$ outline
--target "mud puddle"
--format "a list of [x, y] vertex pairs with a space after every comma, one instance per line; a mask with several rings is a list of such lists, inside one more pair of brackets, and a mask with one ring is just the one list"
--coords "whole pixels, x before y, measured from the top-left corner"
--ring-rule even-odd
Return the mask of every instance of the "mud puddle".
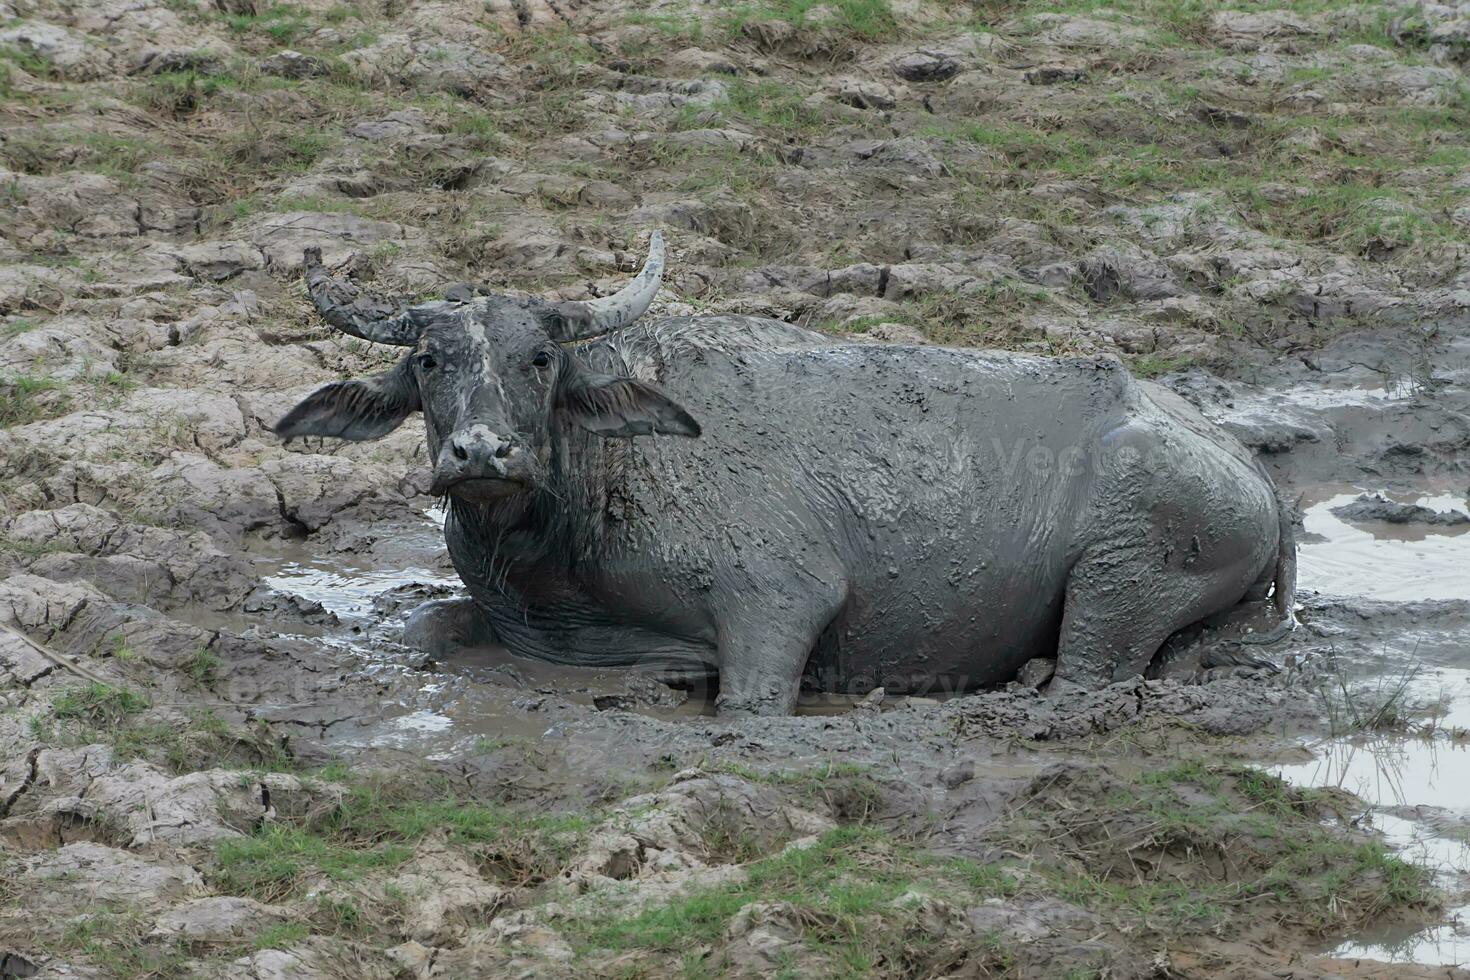
[[1427, 965], [1455, 965], [1470, 962], [1470, 836], [1470, 783], [1465, 777], [1470, 770], [1470, 742], [1441, 735], [1418, 737], [1383, 736], [1367, 739], [1340, 739], [1313, 747], [1319, 756], [1313, 762], [1273, 767], [1273, 771], [1296, 786], [1333, 787], [1350, 791], [1371, 805], [1366, 819], [1402, 857], [1432, 870], [1449, 903], [1443, 923], [1423, 929], [1384, 928], [1352, 937], [1321, 952], [1335, 956]]
[[1412, 669], [1396, 678], [1384, 676], [1349, 687], [1363, 702], [1357, 709], [1373, 710], [1379, 700], [1390, 699], [1405, 706], [1407, 732], [1345, 735], [1310, 744], [1313, 761], [1273, 766], [1271, 771], [1295, 786], [1344, 789], [1369, 805], [1364, 819], [1407, 859], [1430, 869], [1450, 902], [1443, 923], [1417, 931], [1390, 927], [1355, 936], [1322, 952], [1335, 956], [1427, 965], [1453, 965], [1470, 962], [1470, 779], [1470, 668]]
[[[1402, 856], [1432, 870], [1449, 903], [1443, 922], [1423, 930], [1387, 928], [1351, 937], [1321, 953], [1432, 966], [1470, 962], [1470, 779], [1470, 648], [1435, 642], [1423, 647], [1410, 627], [1372, 655], [1343, 658], [1333, 669], [1341, 672], [1319, 696], [1333, 736], [1305, 743], [1311, 761], [1272, 766], [1271, 771], [1296, 786], [1341, 788], [1367, 803], [1365, 818]], [[1437, 511], [1467, 510], [1462, 485], [1426, 482], [1403, 490], [1341, 484], [1310, 487], [1301, 499], [1305, 532], [1299, 536], [1298, 589], [1341, 597], [1394, 602], [1470, 599], [1470, 526], [1345, 519], [1332, 512], [1367, 492]], [[1358, 389], [1355, 397], [1381, 398], [1387, 393]], [[1393, 731], [1363, 732], [1362, 728], [1389, 727]]]
[[[555, 727], [535, 715], [546, 704], [572, 704], [604, 711], [628, 710], [667, 720], [715, 715], [713, 684], [678, 691], [624, 669], [593, 669], [563, 666], [517, 657], [502, 646], [492, 644], [460, 650], [453, 659], [426, 664], [418, 672], [419, 704], [385, 704], [382, 722], [340, 739], [346, 744], [414, 748], [433, 756], [451, 754], [476, 741], [555, 736]], [[463, 594], [463, 587], [448, 564], [443, 539], [444, 509], [438, 505], [424, 511], [424, 521], [382, 537], [365, 553], [313, 553], [289, 544], [257, 559], [262, 585], [335, 615], [337, 623], [305, 632], [361, 656], [370, 670], [413, 671], [414, 656], [396, 642], [405, 615], [427, 598]], [[851, 710], [864, 697], [807, 692], [797, 707], [797, 715], [833, 715]], [[875, 707], [888, 710], [932, 699], [884, 698]]]
[[415, 585], [458, 587], [459, 581], [454, 575], [423, 567], [385, 568], [363, 568], [328, 560], [314, 559], [309, 561], [281, 563], [274, 573], [262, 576], [262, 581], [276, 591], [318, 604], [344, 622], [361, 621], [372, 618], [374, 599], [395, 589]]
[[1423, 392], [1423, 384], [1410, 377], [1386, 378], [1378, 384], [1356, 384], [1313, 386], [1298, 384], [1271, 393], [1269, 397], [1274, 402], [1315, 410], [1327, 410], [1352, 407], [1363, 408], [1383, 407], [1412, 400]]
[[1449, 921], [1442, 925], [1423, 930], [1406, 932], [1389, 929], [1366, 934], [1353, 941], [1344, 943], [1324, 952], [1343, 959], [1361, 958], [1393, 963], [1410, 963], [1434, 966], [1459, 966], [1470, 962], [1470, 904], [1453, 909], [1449, 914]]
[[386, 593], [416, 585], [433, 588], [461, 587], [448, 560], [443, 538], [443, 511], [431, 507], [420, 521], [395, 523], [374, 529], [375, 537], [352, 549], [324, 552], [296, 542], [276, 543], [254, 557], [262, 585], [309, 604], [318, 604], [343, 622], [361, 627], [374, 613], [374, 600]]
[[1393, 601], [1435, 600], [1470, 598], [1470, 525], [1393, 524], [1382, 521], [1349, 522], [1332, 511], [1353, 501], [1362, 493], [1380, 492], [1390, 500], [1423, 506], [1436, 511], [1467, 510], [1466, 498], [1444, 486], [1404, 492], [1339, 485], [1309, 489], [1299, 505], [1303, 509], [1304, 531], [1298, 542], [1298, 586], [1331, 595], [1360, 596]]

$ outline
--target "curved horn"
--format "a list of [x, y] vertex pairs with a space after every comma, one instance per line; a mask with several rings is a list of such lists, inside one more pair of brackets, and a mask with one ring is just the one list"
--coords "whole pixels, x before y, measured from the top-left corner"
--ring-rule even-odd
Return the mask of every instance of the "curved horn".
[[348, 282], [332, 279], [323, 267], [320, 247], [311, 247], [304, 250], [305, 277], [308, 293], [321, 316], [332, 326], [348, 334], [373, 342], [399, 346], [415, 346], [425, 325], [416, 308], [403, 306], [362, 290]]
[[641, 271], [632, 281], [614, 295], [586, 301], [559, 304], [563, 312], [579, 314], [568, 318], [576, 323], [566, 340], [588, 339], [624, 327], [633, 322], [647, 310], [661, 287], [665, 263], [664, 242], [660, 232], [654, 231], [650, 237], [649, 252]]

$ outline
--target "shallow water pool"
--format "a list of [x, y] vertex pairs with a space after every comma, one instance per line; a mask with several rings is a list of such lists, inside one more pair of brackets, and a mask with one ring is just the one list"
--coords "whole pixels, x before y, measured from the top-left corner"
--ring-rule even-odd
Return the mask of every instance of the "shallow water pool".
[[[1352, 502], [1363, 491], [1337, 488], [1308, 494], [1304, 499], [1304, 533], [1298, 547], [1298, 587], [1341, 596], [1356, 596], [1395, 601], [1470, 598], [1470, 525], [1449, 526], [1376, 522], [1349, 522], [1332, 513], [1332, 509]], [[1389, 493], [1384, 496], [1406, 503], [1415, 503], [1440, 511], [1453, 510], [1466, 511], [1466, 499], [1451, 494]]]

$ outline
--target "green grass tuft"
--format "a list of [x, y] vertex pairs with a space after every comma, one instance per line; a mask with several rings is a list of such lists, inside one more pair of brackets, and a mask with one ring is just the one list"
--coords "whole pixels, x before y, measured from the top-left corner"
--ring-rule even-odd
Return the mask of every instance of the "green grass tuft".
[[899, 35], [899, 22], [887, 0], [762, 0], [757, 3], [739, 5], [728, 11], [721, 21], [722, 30], [728, 37], [737, 34], [746, 24], [765, 19], [782, 20], [804, 30], [828, 30], [866, 41], [896, 39]]
[[48, 376], [18, 375], [0, 379], [0, 429], [56, 417], [65, 413], [71, 405], [70, 395], [63, 393], [64, 385], [59, 381]]
[[207, 648], [201, 646], [185, 665], [185, 672], [197, 682], [204, 686], [209, 686], [217, 680], [218, 672], [223, 665], [219, 657]]
[[453, 798], [423, 799], [396, 799], [377, 786], [361, 785], [351, 788], [330, 811], [294, 826], [266, 826], [249, 838], [220, 842], [212, 881], [219, 890], [269, 901], [298, 896], [318, 877], [339, 881], [355, 880], [370, 871], [395, 867], [410, 858], [414, 844], [434, 832], [478, 855], [486, 871], [514, 884], [553, 878], [570, 855], [570, 842], [591, 827], [590, 818], [583, 815], [525, 814], [507, 808]]
[[94, 727], [115, 727], [133, 715], [143, 712], [149, 707], [148, 701], [141, 695], [133, 691], [96, 682], [83, 686], [66, 689], [53, 703], [53, 713], [58, 720], [69, 721], [78, 721]]

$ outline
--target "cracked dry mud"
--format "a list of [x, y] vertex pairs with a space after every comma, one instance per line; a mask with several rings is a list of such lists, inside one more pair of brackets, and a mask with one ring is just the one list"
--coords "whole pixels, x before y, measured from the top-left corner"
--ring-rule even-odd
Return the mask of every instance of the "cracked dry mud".
[[[1349, 2], [758, 0], [749, 3], [347, 0], [0, 0], [0, 619], [97, 678], [87, 682], [10, 634], [0, 632], [0, 977], [395, 977], [561, 976], [1466, 977], [1464, 837], [1470, 800], [1456, 784], [1470, 716], [1470, 536], [1449, 513], [1466, 512], [1470, 343], [1469, 7], [1409, 0]], [[313, 386], [383, 366], [396, 355], [331, 333], [309, 311], [300, 280], [302, 249], [383, 291], [426, 296], [465, 281], [571, 299], [604, 294], [625, 279], [653, 227], [670, 240], [669, 278], [654, 312], [753, 312], [879, 342], [996, 346], [1050, 353], [1112, 353], [1170, 385], [1257, 450], [1303, 511], [1300, 629], [1270, 652], [1284, 672], [1192, 671], [1203, 644], [1234, 642], [1244, 625], [1177, 639], [1166, 677], [1049, 701], [1026, 687], [945, 698], [806, 704], [800, 716], [756, 722], [712, 719], [700, 692], [514, 661], [489, 649], [437, 664], [396, 644], [403, 615], [419, 601], [454, 593], [416, 422], [371, 445], [279, 444], [267, 427]]]

